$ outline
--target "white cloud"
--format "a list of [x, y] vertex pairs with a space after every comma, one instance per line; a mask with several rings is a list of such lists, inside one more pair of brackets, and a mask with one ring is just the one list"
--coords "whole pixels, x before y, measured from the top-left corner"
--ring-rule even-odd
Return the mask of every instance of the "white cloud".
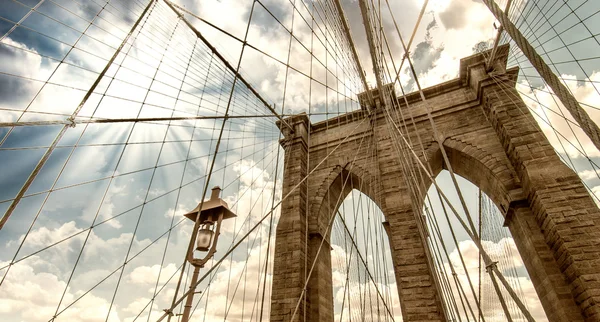
[[0, 45], [0, 72], [7, 74], [0, 76], [2, 83], [0, 90], [0, 107], [4, 109], [12, 109], [16, 112], [2, 110], [0, 113], [0, 121], [5, 122], [12, 122], [17, 120], [22, 114], [20, 111], [25, 109], [33, 98], [36, 91], [42, 84], [24, 79], [27, 78], [46, 80], [50, 75], [52, 69], [56, 68], [56, 64], [42, 64], [42, 58], [35, 49], [30, 48], [26, 45], [13, 40], [7, 36]]
[[[112, 227], [118, 229], [123, 227], [121, 223], [118, 219], [112, 218], [116, 215], [115, 211], [116, 207], [113, 199], [116, 197], [120, 197], [122, 198], [128, 196], [127, 189], [127, 185], [122, 185], [120, 186], [115, 183], [113, 183], [109, 189], [104, 199], [100, 209], [98, 209], [98, 206], [94, 204], [90, 204], [83, 213], [95, 213], [99, 211], [99, 218], [98, 222], [106, 220], [106, 224]], [[127, 183], [132, 184], [134, 180], [131, 180]]]
[[242, 184], [249, 187], [257, 187], [262, 188], [268, 183], [273, 183], [269, 181], [271, 175], [263, 169], [258, 168], [255, 162], [251, 160], [242, 160], [233, 166], [233, 170], [240, 174], [239, 180]]
[[[47, 321], [55, 314], [57, 304], [64, 290], [74, 263], [68, 259], [76, 257], [86, 236], [84, 232], [25, 260], [10, 266], [10, 270], [0, 289], [0, 298], [4, 299], [0, 304], [0, 315], [10, 320]], [[113, 238], [102, 239], [93, 231], [87, 241], [87, 245], [63, 299], [61, 309], [77, 300], [74, 304], [63, 312], [58, 320], [77, 321], [105, 321], [114, 289], [115, 275], [104, 282], [103, 280], [124, 262], [121, 256], [131, 243], [132, 233], [125, 233]], [[145, 251], [127, 266], [133, 265], [131, 271], [121, 283], [120, 294], [129, 294], [116, 301], [107, 320], [113, 322], [121, 321], [120, 317], [125, 316], [140, 300], [136, 297], [153, 291], [158, 275], [159, 265], [145, 264], [155, 262], [156, 258], [151, 251]], [[41, 227], [31, 231], [21, 253], [26, 254], [77, 233], [81, 230], [73, 221], [56, 228]], [[174, 262], [164, 265], [159, 283], [160, 287], [177, 270]], [[141, 249], [149, 244], [149, 240], [139, 240], [133, 239], [133, 249]], [[166, 307], [170, 299], [167, 292], [163, 292], [159, 299], [161, 307]], [[0, 267], [6, 266], [10, 262], [0, 262]], [[172, 245], [170, 249], [178, 249], [178, 245]], [[6, 267], [0, 273], [5, 274]], [[95, 287], [90, 293], [84, 293]]]
[[[515, 268], [523, 267], [523, 263], [520, 257], [514, 241], [512, 238], [503, 238], [497, 243], [490, 241], [482, 241], [483, 247], [491, 258], [497, 259], [502, 259], [508, 267]], [[477, 269], [479, 265], [479, 251], [475, 243], [470, 240], [459, 241], [459, 247], [468, 270]], [[450, 259], [456, 270], [464, 272], [459, 256], [458, 252], [456, 249], [449, 255]], [[506, 254], [510, 254], [513, 256], [508, 258]]]
[[[237, 214], [237, 228], [230, 224], [221, 226], [223, 231], [232, 233], [240, 229], [241, 225], [248, 229], [269, 212], [273, 201], [273, 195], [275, 192], [275, 204], [280, 198], [280, 192], [275, 190], [275, 184], [271, 178], [271, 174], [262, 168], [252, 160], [242, 160], [233, 166], [235, 173], [239, 178], [239, 190], [232, 195], [222, 197], [228, 204], [230, 209]], [[278, 210], [272, 214], [276, 217], [278, 214]]]
[[[25, 44], [15, 41], [9, 37], [8, 37], [2, 41], [4, 44], [2, 50], [2, 55], [9, 56], [2, 60], [3, 63], [0, 66], [3, 72], [30, 78], [41, 78], [48, 77], [52, 69], [42, 65], [42, 58], [35, 49], [29, 47]], [[56, 63], [54, 65], [50, 67], [56, 67]]]
[[[169, 279], [177, 270], [176, 264], [171, 263], [166, 266], [161, 268], [161, 265], [145, 266], [138, 266], [129, 274], [129, 278], [133, 284], [137, 284], [146, 285], [150, 285], [154, 286], [160, 274], [160, 278], [159, 283], [162, 284], [166, 283]], [[176, 279], [172, 279], [168, 282], [172, 283], [176, 283], [178, 281]]]
[[[503, 238], [497, 243], [489, 241], [482, 241], [484, 248], [492, 260], [499, 261], [498, 268], [505, 273], [508, 271], [514, 271], [522, 267], [523, 263], [515, 244], [513, 238]], [[525, 302], [536, 321], [547, 321], [544, 311], [529, 276], [520, 276], [504, 275], [506, 279], [514, 290], [520, 295], [519, 298]], [[482, 292], [485, 296], [482, 307], [486, 320], [495, 321], [506, 321], [501, 307], [495, 304], [498, 300], [490, 278], [484, 268], [482, 275], [482, 279], [481, 284]], [[469, 240], [459, 242], [459, 246], [475, 290], [477, 291], [479, 287], [479, 275], [478, 271], [479, 263], [479, 255], [475, 243]], [[454, 249], [449, 255], [454, 269], [467, 297], [473, 308], [476, 308], [474, 298], [470, 290], [469, 283], [465, 272], [459, 259], [458, 250]], [[508, 303], [512, 301], [507, 291], [503, 290], [503, 296]], [[452, 289], [456, 298], [459, 298], [458, 291], [451, 279]], [[444, 263], [444, 268], [451, 278], [451, 270], [448, 263]]]
[[[209, 289], [202, 290], [210, 293], [210, 303], [205, 307], [205, 297], [201, 302], [193, 317], [201, 321], [206, 313], [206, 320], [213, 321], [219, 320], [232, 321], [249, 321], [251, 314], [256, 321], [261, 303], [264, 272], [263, 262], [266, 255], [266, 240], [263, 239], [263, 243], [248, 249], [242, 260], [224, 260]], [[267, 281], [263, 317], [269, 317], [270, 311], [270, 305], [268, 299], [270, 298], [271, 272], [266, 275]], [[274, 247], [270, 247], [271, 259], [274, 251]]]
[[[400, 306], [396, 283], [387, 284], [377, 283], [377, 288], [372, 282], [364, 283], [359, 283], [355, 281], [349, 283], [346, 289], [342, 287], [337, 290], [334, 295], [334, 300], [341, 310], [342, 301], [344, 304], [344, 314], [336, 312], [335, 321], [352, 321], [356, 319], [354, 315], [369, 317], [373, 316], [374, 320], [388, 320], [390, 317], [390, 311], [393, 316], [395, 321], [402, 321]], [[362, 303], [370, 303], [365, 305]]]
[[594, 197], [593, 199], [600, 208], [600, 200], [599, 202], [600, 196], [600, 186], [595, 186], [591, 188], [591, 192], [595, 195], [595, 199]]
[[443, 45], [443, 50], [438, 60], [434, 61], [431, 69], [425, 73], [418, 75], [422, 87], [426, 88], [457, 77], [460, 60], [465, 57], [471, 55], [473, 46], [481, 41], [487, 41], [495, 38], [495, 30], [493, 26], [494, 19], [488, 8], [483, 3], [470, 0], [459, 0], [451, 1], [443, 0], [435, 2], [430, 6], [435, 11], [436, 20], [441, 22], [440, 28], [435, 28], [431, 30], [433, 44], [437, 47]]
[[598, 172], [594, 170], [583, 170], [585, 171], [578, 172], [578, 174], [581, 178], [583, 180], [590, 180], [598, 178]]
[[[551, 90], [547, 85], [539, 89], [531, 87], [528, 81], [524, 80], [517, 84], [517, 89], [521, 92], [521, 96], [525, 103], [535, 112], [534, 117], [555, 149], [559, 152], [568, 154], [571, 158], [580, 158], [584, 156], [577, 150], [585, 152], [591, 157], [599, 157], [600, 153], [595, 147], [591, 141], [580, 128], [575, 125], [576, 123], [559, 99], [553, 95]], [[572, 75], [561, 75], [567, 81], [566, 84], [578, 101], [588, 105], [582, 105], [583, 108], [596, 123], [600, 123], [600, 111], [589, 106], [600, 107], [600, 95], [589, 81], [579, 85], [576, 81], [576, 77]], [[596, 72], [590, 75], [590, 80], [596, 82], [600, 81], [600, 72]], [[553, 126], [562, 136], [557, 137], [552, 128]], [[569, 125], [565, 118], [571, 122]]]
[[[286, 74], [286, 66], [246, 47], [241, 67], [243, 75], [271, 101], [277, 104], [279, 110], [284, 103], [286, 113], [291, 112], [296, 113], [308, 110], [310, 82], [308, 78], [291, 69]], [[248, 35], [248, 42], [284, 63], [288, 61], [288, 49], [290, 45], [290, 35], [267, 13], [260, 6], [256, 6], [251, 26]], [[230, 31], [238, 37], [243, 38], [251, 5], [228, 1], [194, 2], [192, 11], [203, 17], [214, 17], [216, 13], [228, 12], [228, 19], [210, 19], [213, 23], [226, 30]], [[227, 36], [204, 24], [194, 22], [199, 29], [234, 65], [238, 61], [241, 45]], [[315, 57], [312, 64], [312, 74], [314, 78], [334, 88], [338, 87], [332, 75], [326, 81], [325, 62], [325, 49], [315, 37], [312, 50]], [[311, 55], [297, 41], [293, 39], [290, 61], [291, 66], [307, 75], [311, 75]], [[287, 28], [291, 28], [292, 12], [290, 3], [286, 0], [271, 0], [263, 3], [275, 12], [280, 20]], [[294, 36], [298, 39], [310, 50], [310, 46], [312, 34], [308, 25], [296, 14], [294, 25]], [[312, 82], [312, 105], [323, 104], [327, 101], [324, 86]], [[335, 62], [329, 56], [328, 70], [344, 78], [341, 69], [336, 70]], [[310, 15], [304, 8], [304, 4], [296, 4], [303, 16], [310, 21]], [[329, 102], [335, 107], [339, 99], [330, 92]], [[325, 37], [316, 28], [316, 34], [325, 43]], [[325, 23], [319, 21], [322, 30], [326, 30]], [[331, 52], [335, 50], [330, 43], [328, 50]], [[343, 94], [345, 90], [340, 86], [338, 90]], [[283, 102], [284, 90], [286, 98]], [[314, 60], [319, 59], [321, 63]]]
[[[348, 231], [352, 232], [352, 240], [346, 233], [340, 218], [335, 219], [340, 225], [333, 224], [331, 248], [332, 280], [336, 321], [351, 321], [349, 310], [353, 316], [359, 315], [369, 317], [373, 316], [374, 320], [389, 320], [389, 314], [386, 307], [390, 310], [396, 321], [402, 321], [400, 304], [387, 236], [380, 239], [379, 234], [385, 233], [380, 225], [385, 220], [383, 214], [371, 199], [357, 190], [353, 190], [344, 200], [340, 209], [340, 213], [346, 224]], [[363, 260], [367, 263], [368, 271], [363, 264]], [[378, 247], [372, 247], [375, 242]], [[364, 302], [368, 304], [363, 309]]]
[[143, 311], [151, 300], [150, 298], [141, 297], [136, 299], [130, 303], [129, 304], [124, 310], [125, 312], [130, 313], [134, 315], [137, 315], [138, 313]]
[[[30, 265], [14, 265], [0, 289], [0, 296], [3, 300], [0, 304], [0, 312], [5, 318], [13, 320], [21, 319], [28, 321], [47, 321], [54, 315], [58, 301], [67, 283], [53, 274], [44, 272], [36, 272]], [[110, 302], [91, 293], [60, 315], [62, 319], [69, 321], [105, 321], [107, 315]], [[69, 303], [82, 294], [81, 290], [74, 293], [70, 288], [65, 295], [63, 303]], [[114, 322], [120, 321], [117, 313], [113, 309], [107, 321]], [[9, 262], [0, 262], [0, 266], [5, 266]]]

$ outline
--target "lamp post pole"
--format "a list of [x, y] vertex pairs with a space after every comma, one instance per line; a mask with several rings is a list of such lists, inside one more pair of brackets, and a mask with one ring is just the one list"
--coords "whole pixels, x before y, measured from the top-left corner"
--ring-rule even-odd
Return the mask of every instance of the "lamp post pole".
[[194, 270], [190, 284], [189, 288], [190, 290], [189, 294], [188, 294], [184, 308], [182, 322], [188, 322], [189, 320], [195, 292], [197, 280], [198, 280], [199, 273], [201, 266], [198, 266], [194, 265]]
[[191, 246], [186, 256], [187, 261], [195, 268], [191, 279], [181, 322], [188, 322], [190, 317], [200, 269], [204, 267], [205, 263], [214, 255], [220, 233], [221, 224], [223, 220], [236, 217], [234, 213], [229, 210], [227, 203], [219, 197], [221, 190], [218, 186], [212, 189], [211, 198], [207, 201], [202, 202], [192, 211], [183, 216], [199, 224], [194, 226], [199, 228], [191, 234], [190, 241], [190, 245], [196, 244], [196, 251], [207, 252], [204, 258], [198, 259], [194, 257], [194, 250]]

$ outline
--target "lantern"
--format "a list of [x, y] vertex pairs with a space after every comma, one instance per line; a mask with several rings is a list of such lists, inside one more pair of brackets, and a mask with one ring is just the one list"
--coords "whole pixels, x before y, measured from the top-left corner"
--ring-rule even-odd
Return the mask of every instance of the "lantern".
[[[237, 217], [234, 213], [229, 210], [227, 203], [220, 198], [221, 189], [217, 186], [212, 189], [211, 199], [202, 202], [192, 211], [183, 215], [194, 222], [194, 227], [198, 227], [196, 232], [192, 234], [189, 246], [190, 251], [187, 255], [187, 259], [194, 267], [194, 272], [190, 284], [190, 290], [184, 308], [182, 322], [188, 322], [190, 315], [198, 277], [200, 268], [215, 254], [222, 220]], [[191, 249], [195, 241], [196, 245], [196, 251], [204, 252], [208, 253], [201, 259], [194, 258], [194, 253]]]
[[200, 229], [198, 231], [197, 238], [196, 236], [197, 242], [196, 246], [197, 244], [196, 250], [199, 251], [205, 252], [209, 251], [212, 241], [214, 234], [213, 230], [211, 228], [212, 224], [206, 224]]
[[183, 216], [193, 221], [198, 223], [198, 229], [196, 233], [192, 235], [192, 240], [195, 236], [196, 242], [196, 250], [202, 252], [207, 252], [204, 258], [200, 259], [193, 258], [193, 252], [187, 256], [192, 265], [201, 267], [213, 256], [216, 251], [216, 247], [220, 231], [221, 224], [223, 220], [236, 217], [234, 213], [230, 211], [226, 202], [220, 198], [221, 189], [217, 186], [212, 189], [211, 198], [201, 203], [193, 210]]

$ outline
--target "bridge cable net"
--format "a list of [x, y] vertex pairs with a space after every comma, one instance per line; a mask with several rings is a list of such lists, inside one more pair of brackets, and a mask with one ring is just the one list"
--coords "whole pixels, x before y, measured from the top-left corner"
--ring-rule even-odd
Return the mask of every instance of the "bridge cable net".
[[[248, 1], [238, 13], [247, 23], [238, 30], [228, 30], [177, 3], [166, 1], [94, 1], [88, 4], [74, 0], [33, 2], [11, 0], [1, 14], [3, 51], [15, 59], [13, 66], [2, 66], [0, 77], [16, 89], [1, 105], [0, 153], [6, 162], [1, 200], [0, 236], [5, 244], [0, 265], [0, 294], [15, 304], [8, 318], [33, 320], [179, 320], [193, 269], [183, 260], [194, 223], [181, 216], [209, 197], [209, 189], [217, 184], [237, 219], [226, 223], [215, 258], [202, 270], [192, 311], [193, 320], [268, 320], [274, 232], [281, 202], [287, 197], [280, 192], [286, 153], [279, 143], [285, 117], [305, 110], [313, 123], [359, 109], [357, 94], [365, 90], [338, 10], [331, 1], [284, 1], [283, 10], [267, 1]], [[452, 204], [425, 166], [420, 165], [407, 131], [413, 125], [385, 94], [385, 119], [412, 196], [414, 214], [423, 213], [419, 198], [432, 181], [440, 207], [429, 206], [417, 223], [429, 251], [429, 264], [436, 269], [435, 282], [444, 299], [444, 315], [453, 320], [485, 320], [491, 305], [503, 297], [509, 315], [526, 320], [529, 306], [518, 283], [519, 273], [504, 278], [497, 268], [489, 274], [479, 267], [477, 281], [465, 266], [460, 245], [455, 245], [462, 266], [453, 264], [437, 220], [441, 208], [457, 218], [445, 228], [469, 233], [480, 252], [504, 266], [484, 241], [506, 239], [505, 233], [482, 230], [483, 219], [476, 220], [455, 175], [449, 171], [459, 202]], [[337, 319], [399, 320], [398, 300], [386, 262], [386, 250], [368, 248], [385, 242], [375, 204], [352, 192], [352, 212], [345, 212], [351, 203], [344, 202], [341, 211], [331, 211], [327, 225], [339, 263], [341, 305], [336, 308]], [[576, 56], [552, 63], [552, 52], [564, 52], [576, 44], [596, 45], [589, 1], [571, 5], [514, 1], [508, 15], [574, 94], [596, 83], [588, 72], [596, 58]], [[550, 127], [554, 145], [565, 162], [590, 181], [597, 177], [596, 152], [514, 44], [509, 51], [509, 66], [519, 65], [519, 92], [540, 125]], [[371, 28], [374, 67], [383, 73], [378, 80], [404, 91], [388, 42], [393, 31], [383, 29], [383, 2], [363, 1]], [[17, 297], [25, 280], [31, 281], [30, 289], [40, 288], [39, 280], [45, 280], [42, 306]], [[577, 100], [584, 109], [595, 109], [594, 93]], [[561, 66], [578, 65], [577, 81], [561, 72]], [[501, 279], [500, 287], [478, 291], [486, 279]], [[590, 34], [574, 40], [563, 35], [578, 27]], [[277, 79], [264, 79], [259, 70], [276, 71]], [[343, 184], [361, 191], [348, 176]], [[564, 27], [552, 21], [577, 20]], [[306, 296], [298, 298], [297, 308], [306, 305]], [[367, 142], [359, 152], [375, 150]], [[408, 49], [419, 25], [418, 21], [407, 45]], [[510, 42], [504, 32], [498, 43]], [[508, 247], [499, 256], [511, 258]], [[332, 154], [344, 141], [327, 150]], [[574, 156], [582, 156], [590, 165], [584, 164]], [[483, 214], [495, 213], [487, 205]], [[312, 262], [304, 275], [310, 278]], [[425, 0], [419, 22], [428, 5]], [[550, 49], [557, 39], [563, 44]], [[319, 251], [330, 251], [321, 243]], [[36, 66], [34, 72], [22, 66]]]
[[[8, 1], [11, 10], [2, 11], [2, 48], [14, 58], [14, 66], [3, 66], [1, 78], [26, 92], [8, 96], [2, 107], [0, 154], [13, 173], [3, 172], [12, 184], [1, 190], [2, 235], [6, 249], [2, 251], [0, 293], [12, 303], [6, 317], [34, 321], [87, 320], [122, 321], [180, 319], [192, 268], [183, 260], [194, 223], [182, 216], [208, 197], [214, 184], [223, 188], [221, 196], [238, 217], [224, 226], [217, 254], [202, 270], [192, 311], [193, 320], [225, 319], [229, 321], [268, 320], [274, 227], [283, 197], [280, 188], [284, 162], [280, 128], [288, 126], [282, 118], [307, 104], [311, 120], [317, 121], [358, 109], [357, 94], [364, 91], [335, 10], [329, 2], [287, 3], [290, 14], [282, 16], [261, 1], [248, 2], [246, 32], [236, 37], [198, 21], [198, 16], [169, 1], [42, 1], [37, 3]], [[346, 312], [365, 316], [368, 295], [373, 293], [372, 280], [380, 281], [383, 268], [378, 266], [368, 282], [363, 272], [348, 275], [348, 281], [358, 281], [362, 302], [362, 314], [348, 307]], [[237, 57], [232, 57], [202, 35], [217, 31], [221, 40], [238, 42]], [[283, 75], [267, 84], [246, 70], [257, 65]], [[31, 281], [31, 290], [43, 289], [38, 304], [23, 298], [23, 281]], [[382, 309], [391, 298], [389, 287], [372, 300]], [[268, 18], [274, 29], [263, 35], [257, 17]], [[263, 44], [265, 36], [286, 41], [271, 50]], [[23, 67], [31, 63], [36, 72]]]
[[[335, 321], [365, 320], [372, 321], [398, 321], [402, 320], [398, 296], [393, 275], [393, 267], [390, 255], [388, 237], [381, 222], [385, 222], [384, 215], [374, 202], [358, 190], [353, 190], [342, 204], [339, 211], [335, 217], [332, 228], [332, 246], [334, 290], [336, 299], [342, 297], [341, 304], [335, 314]], [[338, 289], [335, 284], [341, 281], [343, 285]]]
[[[527, 109], [533, 116], [563, 161], [579, 175], [594, 198], [599, 199], [594, 189], [598, 181], [598, 148], [570, 111], [563, 103], [563, 96], [571, 96], [595, 124], [599, 119], [600, 93], [596, 74], [600, 67], [600, 59], [594, 54], [600, 47], [597, 27], [600, 11], [598, 4], [592, 1], [529, 1], [499, 1], [497, 5], [506, 11], [507, 16], [548, 66], [550, 70], [568, 91], [558, 96], [548, 83], [548, 78], [541, 74], [525, 55], [508, 33], [499, 28], [497, 38], [479, 44], [477, 51], [495, 47], [494, 43], [511, 45], [508, 53], [507, 68], [518, 67], [518, 77], [516, 86], [519, 97], [508, 91], [502, 92], [514, 99], [520, 98], [525, 102]], [[504, 76], [493, 77], [501, 86], [506, 87], [502, 82]], [[496, 21], [496, 27], [501, 25]]]

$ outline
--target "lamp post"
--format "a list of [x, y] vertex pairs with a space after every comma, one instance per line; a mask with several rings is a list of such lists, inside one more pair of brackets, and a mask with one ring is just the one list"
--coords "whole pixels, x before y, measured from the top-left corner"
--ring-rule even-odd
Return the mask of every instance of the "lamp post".
[[236, 217], [234, 213], [229, 210], [227, 203], [220, 198], [221, 188], [217, 186], [212, 189], [211, 198], [207, 201], [201, 202], [195, 209], [190, 212], [183, 215], [193, 221], [197, 230], [192, 233], [190, 241], [190, 245], [196, 244], [195, 251], [204, 252], [207, 254], [202, 258], [194, 258], [194, 249], [190, 247], [190, 251], [186, 256], [187, 261], [194, 266], [194, 270], [190, 284], [189, 291], [183, 313], [182, 322], [188, 322], [190, 317], [191, 310], [200, 268], [204, 267], [205, 263], [214, 255], [220, 233], [221, 224], [223, 220]]

